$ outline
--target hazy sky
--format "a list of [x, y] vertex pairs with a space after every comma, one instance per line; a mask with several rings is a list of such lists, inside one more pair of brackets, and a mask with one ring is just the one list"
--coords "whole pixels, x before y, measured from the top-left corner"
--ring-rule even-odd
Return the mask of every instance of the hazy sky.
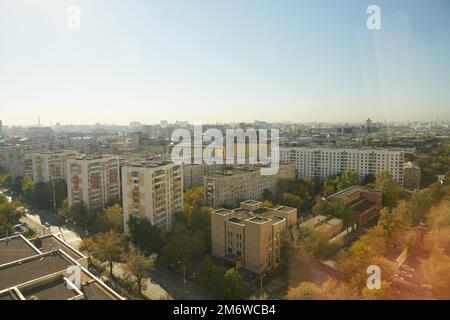
[[[213, 122], [266, 120], [271, 121], [362, 121], [368, 117], [377, 120], [413, 120], [450, 119], [450, 1], [446, 0], [318, 0], [269, 1], [261, 0], [70, 0], [0, 0], [0, 118], [4, 124], [35, 124], [39, 113], [42, 123], [127, 123], [131, 121], [155, 123], [162, 119]], [[381, 7], [381, 30], [371, 31], [366, 28], [367, 8], [371, 3]], [[74, 31], [66, 27], [66, 9], [72, 3], [81, 8], [81, 29]]]

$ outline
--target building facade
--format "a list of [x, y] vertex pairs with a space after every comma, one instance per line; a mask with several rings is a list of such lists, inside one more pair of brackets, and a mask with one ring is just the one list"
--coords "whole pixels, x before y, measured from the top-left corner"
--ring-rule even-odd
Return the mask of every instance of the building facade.
[[295, 163], [297, 177], [301, 178], [310, 179], [316, 178], [321, 179], [340, 174], [345, 171], [355, 171], [361, 181], [369, 174], [376, 174], [382, 171], [388, 171], [398, 185], [403, 185], [403, 172], [404, 152], [384, 149], [347, 148], [307, 147], [296, 147], [292, 148], [280, 148], [280, 159], [283, 161], [289, 161]]
[[353, 186], [351, 187], [336, 193], [328, 197], [328, 201], [342, 201], [344, 205], [348, 206], [352, 211], [353, 223], [358, 227], [364, 226], [374, 221], [379, 216], [382, 205], [382, 193], [381, 191], [360, 186]]
[[242, 200], [249, 199], [262, 200], [265, 189], [274, 193], [279, 179], [295, 179], [295, 168], [293, 164], [286, 164], [280, 164], [278, 173], [274, 175], [261, 175], [259, 166], [235, 166], [230, 170], [221, 170], [204, 177], [204, 192], [205, 202], [209, 205], [216, 208], [223, 207], [230, 207], [237, 206]]
[[211, 220], [212, 255], [220, 259], [225, 263], [238, 269], [243, 268], [257, 274], [262, 274], [277, 266], [280, 262], [281, 254], [281, 237], [283, 232], [290, 226], [297, 222], [297, 208], [281, 207], [274, 209], [262, 207], [262, 203], [254, 200], [248, 200], [241, 203], [240, 208], [232, 210], [222, 209], [217, 210], [212, 213]]
[[72, 152], [43, 152], [32, 154], [32, 176], [35, 183], [45, 183], [51, 181], [52, 179], [59, 180], [57, 179], [66, 180], [67, 178], [66, 165], [66, 161], [68, 158], [76, 156], [76, 153]]
[[162, 163], [146, 162], [139, 162], [129, 163], [122, 167], [122, 191], [123, 211], [124, 227], [127, 231], [129, 217], [134, 216], [148, 219], [152, 224], [157, 226], [164, 231], [169, 231], [173, 223], [175, 213], [181, 212], [183, 207], [183, 172], [181, 166], [171, 163]]
[[112, 156], [107, 156], [103, 157], [80, 157], [66, 160], [67, 183], [69, 207], [84, 202], [90, 211], [95, 211], [103, 209], [111, 202], [120, 200], [120, 188], [119, 158]]

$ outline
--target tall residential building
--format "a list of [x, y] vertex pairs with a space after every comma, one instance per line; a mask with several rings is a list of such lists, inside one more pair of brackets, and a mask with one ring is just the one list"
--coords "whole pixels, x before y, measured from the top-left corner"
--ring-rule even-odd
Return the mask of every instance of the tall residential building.
[[280, 157], [282, 161], [289, 161], [295, 163], [297, 177], [302, 178], [313, 178], [324, 179], [330, 176], [337, 175], [345, 171], [355, 171], [358, 175], [361, 181], [367, 174], [375, 174], [382, 171], [388, 171], [398, 185], [403, 185], [403, 172], [404, 152], [385, 149], [355, 148], [310, 147], [294, 147], [292, 148], [280, 148]]
[[295, 168], [293, 164], [285, 164], [281, 163], [277, 174], [271, 175], [261, 175], [259, 166], [235, 166], [230, 170], [220, 170], [204, 177], [204, 195], [206, 203], [215, 208], [224, 207], [232, 207], [237, 206], [242, 200], [249, 199], [262, 200], [264, 191], [268, 190], [274, 193], [279, 179], [295, 179]]
[[96, 157], [84, 157], [69, 159], [66, 162], [67, 182], [69, 207], [82, 202], [86, 204], [89, 210], [93, 211], [100, 210], [106, 207], [109, 202], [120, 200], [121, 195], [120, 190], [119, 158], [114, 156]]
[[258, 274], [261, 274], [275, 267], [280, 263], [281, 253], [281, 241], [282, 233], [290, 226], [297, 222], [297, 208], [281, 207], [275, 209], [262, 207], [262, 203], [252, 200], [248, 200], [240, 203], [240, 208], [232, 210], [220, 209], [213, 212], [211, 218], [212, 255], [216, 257], [221, 258], [223, 262], [238, 269], [242, 268]]
[[183, 207], [183, 172], [181, 166], [171, 163], [157, 163], [143, 160], [139, 162], [130, 162], [122, 167], [122, 191], [123, 211], [124, 227], [127, 231], [127, 224], [130, 216], [134, 216], [148, 219], [152, 224], [157, 226], [164, 231], [168, 231], [171, 229], [175, 213], [181, 212]]
[[76, 153], [72, 152], [41, 152], [32, 154], [32, 167], [33, 175], [32, 175], [34, 182], [39, 183], [43, 183], [51, 181], [53, 179], [58, 180], [56, 179], [67, 180], [66, 167], [66, 161], [68, 158], [76, 156]]
[[224, 167], [224, 165], [220, 164], [187, 164], [183, 166], [183, 187], [186, 188], [199, 187], [203, 187], [203, 182], [204, 176], [210, 175]]
[[32, 157], [33, 151], [13, 148], [6, 151], [6, 162], [8, 170], [11, 176], [12, 181], [14, 181], [19, 177], [26, 177], [24, 176], [33, 177], [33, 172]]

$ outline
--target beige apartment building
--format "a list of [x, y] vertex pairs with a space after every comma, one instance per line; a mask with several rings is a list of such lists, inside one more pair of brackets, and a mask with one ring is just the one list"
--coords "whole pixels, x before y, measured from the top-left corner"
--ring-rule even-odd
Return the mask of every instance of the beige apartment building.
[[227, 165], [219, 164], [184, 164], [182, 168], [183, 168], [183, 187], [187, 189], [187, 188], [198, 187], [203, 187], [204, 176], [208, 176], [225, 167]]
[[127, 231], [127, 224], [130, 216], [134, 216], [148, 219], [152, 225], [155, 225], [165, 232], [171, 229], [175, 213], [182, 211], [183, 205], [183, 172], [181, 166], [171, 163], [143, 161], [139, 162], [132, 162], [125, 164], [122, 168], [122, 191], [123, 211], [124, 227]]
[[6, 157], [6, 163], [9, 174], [10, 173], [12, 181], [14, 181], [19, 177], [26, 177], [24, 176], [33, 177], [32, 153], [37, 151], [35, 150], [26, 150], [13, 148], [5, 151]]
[[39, 183], [45, 183], [51, 181], [52, 179], [59, 180], [57, 179], [66, 180], [67, 178], [66, 165], [66, 161], [68, 158], [76, 156], [76, 152], [41, 152], [39, 153], [35, 153], [31, 155], [32, 159], [32, 175], [34, 182]]
[[297, 209], [283, 206], [275, 209], [267, 208], [262, 207], [262, 203], [254, 200], [248, 200], [240, 203], [240, 208], [232, 210], [222, 209], [217, 210], [212, 213], [211, 220], [212, 255], [221, 259], [225, 263], [238, 269], [243, 268], [254, 273], [261, 274], [266, 272], [275, 267], [280, 263], [281, 253], [281, 237], [283, 232], [290, 226], [297, 222]]
[[276, 191], [277, 182], [281, 179], [295, 179], [295, 168], [294, 164], [286, 163], [280, 163], [278, 173], [274, 175], [261, 175], [259, 166], [235, 166], [230, 170], [218, 170], [208, 176], [204, 176], [204, 195], [206, 203], [215, 208], [224, 207], [230, 207], [237, 206], [239, 202], [248, 199], [262, 200], [264, 190]]
[[70, 207], [81, 202], [85, 203], [90, 211], [97, 211], [103, 209], [111, 202], [120, 200], [121, 195], [120, 191], [119, 158], [114, 156], [92, 157], [81, 156], [81, 157], [66, 160], [67, 183], [69, 208]]

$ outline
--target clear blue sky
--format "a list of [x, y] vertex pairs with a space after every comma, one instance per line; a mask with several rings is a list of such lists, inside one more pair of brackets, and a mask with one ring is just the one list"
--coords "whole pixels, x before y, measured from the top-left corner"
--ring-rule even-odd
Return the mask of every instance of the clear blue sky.
[[[131, 121], [155, 123], [162, 119], [213, 122], [265, 120], [270, 121], [362, 121], [368, 117], [377, 120], [415, 120], [450, 119], [450, 0], [327, 0], [290, 1], [238, 0], [126, 0], [0, 0], [0, 117], [4, 124], [35, 124], [39, 113], [43, 123], [127, 123]], [[371, 3], [381, 7], [382, 31], [369, 31], [366, 26], [366, 9]], [[71, 31], [66, 28], [66, 7], [76, 3], [81, 9], [81, 31]]]

